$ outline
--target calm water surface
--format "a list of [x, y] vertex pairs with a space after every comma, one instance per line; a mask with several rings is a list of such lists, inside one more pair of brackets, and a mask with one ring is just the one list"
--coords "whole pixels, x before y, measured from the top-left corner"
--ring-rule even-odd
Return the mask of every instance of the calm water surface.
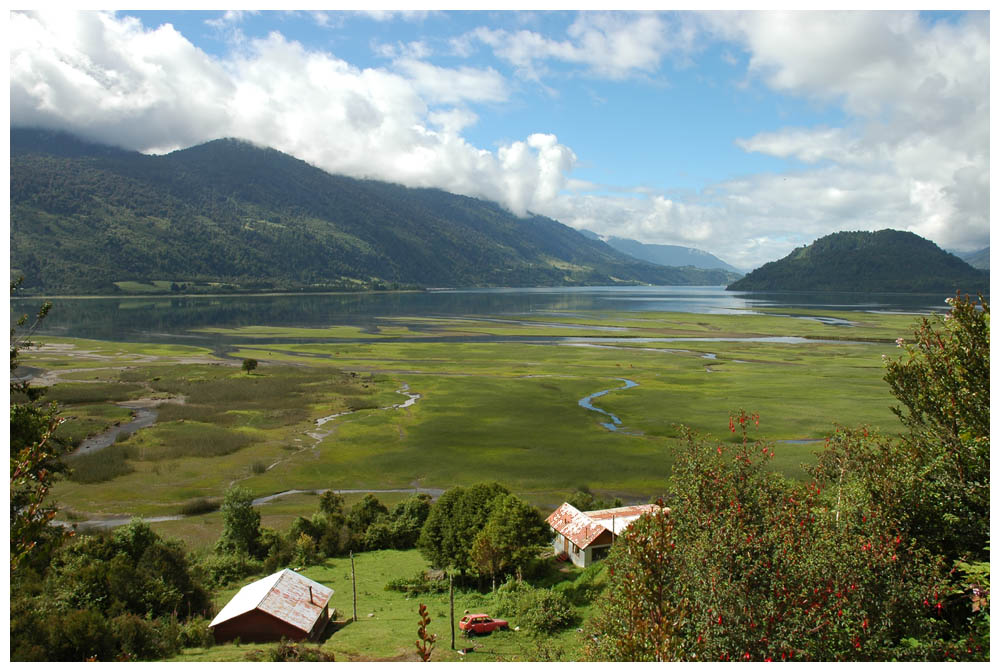
[[[919, 294], [789, 293], [728, 292], [722, 287], [668, 287], [604, 287], [477, 289], [374, 293], [71, 298], [51, 298], [54, 306], [39, 335], [63, 336], [111, 340], [209, 345], [248, 339], [196, 333], [191, 330], [207, 327], [237, 328], [246, 326], [319, 327], [350, 324], [373, 329], [381, 318], [425, 317], [491, 316], [512, 319], [527, 316], [551, 316], [555, 322], [559, 317], [594, 311], [635, 312], [651, 311], [720, 314], [752, 311], [758, 308], [815, 309], [920, 313], [945, 310], [944, 295]], [[12, 300], [11, 317], [35, 311], [43, 298]]]

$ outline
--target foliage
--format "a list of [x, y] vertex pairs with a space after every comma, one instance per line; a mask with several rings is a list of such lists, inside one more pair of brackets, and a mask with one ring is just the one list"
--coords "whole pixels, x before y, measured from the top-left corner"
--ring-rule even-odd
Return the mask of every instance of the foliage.
[[228, 552], [256, 557], [261, 553], [260, 542], [260, 513], [253, 508], [253, 494], [248, 490], [240, 486], [232, 486], [226, 493], [221, 507], [224, 529], [216, 545], [216, 552]]
[[174, 541], [163, 541], [144, 521], [135, 520], [107, 536], [88, 536], [61, 550], [56, 556], [46, 582], [46, 593], [67, 608], [97, 608], [110, 617], [130, 613], [159, 617], [177, 613], [189, 614], [201, 612], [208, 607], [207, 594], [194, 578], [181, 545]]
[[343, 513], [344, 498], [334, 490], [325, 490], [320, 498], [320, 511], [326, 515], [339, 514]]
[[498, 574], [513, 570], [519, 571], [538, 555], [542, 547], [551, 540], [551, 530], [537, 509], [514, 495], [499, 496], [494, 500], [487, 520], [473, 540], [469, 553], [470, 563], [480, 572], [494, 577]]
[[370, 525], [376, 522], [381, 517], [388, 515], [388, 509], [379, 501], [375, 495], [369, 493], [363, 499], [352, 506], [347, 517], [348, 522], [352, 529], [362, 535], [364, 535]]
[[924, 638], [933, 634], [932, 611], [920, 606], [935, 593], [937, 563], [901, 532], [889, 504], [861, 496], [847, 496], [826, 480], [803, 484], [785, 482], [763, 469], [772, 452], [768, 443], [748, 441], [748, 424], [757, 418], [740, 410], [731, 421], [744, 437], [735, 447], [690, 438], [671, 475], [672, 508], [635, 523], [611, 552], [610, 606], [597, 622], [598, 639], [589, 652], [596, 657], [632, 660], [885, 660], [913, 655], [900, 644], [905, 637]]
[[251, 358], [243, 359], [241, 367], [243, 371], [249, 374], [253, 371], [258, 367], [258, 360]]
[[608, 559], [611, 582], [605, 607], [593, 624], [596, 634], [587, 651], [593, 658], [627, 660], [859, 660], [982, 659], [988, 656], [988, 487], [988, 304], [977, 307], [959, 296], [945, 320], [921, 320], [904, 360], [888, 362], [886, 378], [904, 409], [896, 412], [911, 432], [900, 440], [889, 440], [866, 428], [837, 428], [819, 456], [810, 483], [788, 483], [763, 468], [774, 452], [768, 443], [748, 441], [750, 423], [758, 424], [758, 416], [740, 411], [730, 418], [730, 429], [743, 435], [738, 445], [714, 444], [691, 435], [670, 474], [670, 509], [638, 520], [620, 539]]
[[796, 249], [783, 259], [767, 263], [726, 287], [731, 290], [744, 291], [780, 290], [914, 292], [943, 291], [982, 291], [988, 288], [988, 272], [975, 269], [957, 257], [940, 249], [933, 243], [912, 233], [887, 229], [874, 232], [859, 231], [834, 233], [818, 239], [808, 246]]
[[900, 339], [896, 342], [906, 353], [898, 359], [886, 361], [885, 379], [901, 405], [892, 409], [909, 430], [903, 448], [912, 473], [910, 482], [919, 482], [919, 487], [903, 493], [910, 526], [932, 550], [954, 561], [961, 556], [983, 559], [982, 550], [988, 544], [990, 460], [989, 304], [980, 297], [979, 304], [960, 295], [948, 300], [952, 308], [945, 317], [922, 318], [917, 325], [912, 343]]
[[469, 551], [471, 542], [486, 523], [496, 500], [501, 496], [509, 494], [506, 488], [495, 482], [476, 484], [468, 488], [454, 487], [444, 492], [431, 510], [421, 530], [417, 545], [426, 558], [436, 567], [457, 569], [463, 574], [472, 566]]
[[308, 647], [303, 643], [290, 641], [283, 638], [276, 646], [265, 650], [257, 649], [245, 654], [245, 660], [253, 662], [334, 662], [334, 655], [316, 647]]
[[420, 617], [418, 621], [419, 626], [417, 634], [418, 638], [415, 644], [417, 652], [423, 662], [429, 662], [437, 637], [436, 635], [427, 633], [426, 628], [431, 622], [426, 605], [420, 603], [418, 612]]
[[444, 578], [432, 579], [427, 570], [420, 570], [411, 578], [405, 578], [401, 577], [390, 580], [385, 586], [385, 590], [405, 593], [409, 597], [431, 593], [442, 593], [447, 591], [450, 583]]
[[[41, 406], [36, 401], [44, 391], [30, 386], [29, 381], [16, 379], [20, 351], [33, 345], [30, 339], [50, 311], [51, 304], [46, 303], [41, 306], [31, 326], [26, 329], [27, 315], [19, 317], [10, 331], [10, 391], [11, 395], [10, 416], [10, 550], [11, 572], [15, 574], [28, 555], [41, 543], [52, 545], [58, 544], [65, 533], [48, 525], [56, 513], [55, 507], [46, 502], [49, 491], [58, 476], [65, 468], [60, 459], [66, 449], [52, 436], [61, 421], [56, 405]], [[22, 279], [11, 283], [11, 296], [20, 290]]]
[[[147, 660], [172, 655], [191, 638], [192, 623], [200, 623], [202, 635], [198, 641], [204, 641], [205, 619], [200, 617], [210, 606], [207, 593], [195, 579], [180, 543], [161, 539], [142, 521], [134, 521], [109, 535], [85, 536], [59, 550], [43, 575], [23, 576], [11, 596], [11, 660]], [[185, 625], [177, 621], [177, 614], [197, 617]]]
[[573, 607], [563, 592], [542, 588], [536, 588], [525, 582], [517, 579], [512, 579], [497, 588], [492, 595], [493, 609], [497, 615], [508, 619], [512, 624], [535, 633], [550, 634], [568, 626], [573, 618]]
[[620, 497], [610, 498], [606, 498], [594, 495], [585, 485], [576, 491], [567, 499], [567, 503], [573, 506], [580, 511], [592, 511], [618, 507], [623, 506], [623, 502]]
[[730, 277], [724, 272], [659, 266], [633, 259], [546, 217], [517, 217], [496, 204], [429, 189], [408, 189], [397, 185], [331, 175], [288, 155], [235, 140], [218, 140], [163, 156], [150, 156], [94, 145], [86, 146], [70, 136], [12, 128], [10, 174], [11, 264], [36, 280], [33, 289], [95, 293], [119, 291], [113, 281], [160, 281], [158, 290], [165, 294], [185, 283], [187, 292], [219, 290], [205, 283], [214, 282], [245, 289], [377, 289], [411, 286], [610, 284], [644, 282], [659, 284], [720, 284]]
[[[198, 568], [203, 574], [207, 584], [217, 587], [222, 587], [234, 584], [244, 578], [261, 572], [266, 567], [263, 563], [242, 553], [217, 552], [204, 558], [198, 563]], [[290, 552], [286, 561], [281, 565], [287, 565], [292, 557]], [[268, 566], [271, 570], [277, 568]]]

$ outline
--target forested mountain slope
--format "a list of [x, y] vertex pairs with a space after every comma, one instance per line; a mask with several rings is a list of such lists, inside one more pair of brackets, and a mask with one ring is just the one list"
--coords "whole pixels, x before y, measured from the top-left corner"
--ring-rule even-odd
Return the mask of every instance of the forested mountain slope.
[[541, 216], [516, 217], [496, 204], [432, 189], [412, 189], [393, 184], [332, 175], [281, 152], [233, 139], [218, 140], [158, 157], [88, 143], [61, 133], [24, 129], [11, 129], [11, 269], [26, 276], [25, 287], [35, 291], [89, 293], [119, 291], [114, 282], [165, 280], [182, 283], [221, 283], [239, 290], [465, 286], [511, 286], [632, 283], [671, 284], [723, 284], [734, 278], [723, 272], [668, 268], [637, 261], [558, 222]]
[[975, 269], [957, 257], [940, 249], [937, 245], [912, 233], [887, 229], [875, 232], [841, 232], [822, 237], [808, 246], [798, 248], [783, 259], [765, 264], [727, 287], [731, 290], [756, 291], [779, 290], [814, 290], [878, 292], [928, 292], [939, 291], [950, 293], [960, 290], [967, 293], [988, 292], [989, 284], [988, 272]]

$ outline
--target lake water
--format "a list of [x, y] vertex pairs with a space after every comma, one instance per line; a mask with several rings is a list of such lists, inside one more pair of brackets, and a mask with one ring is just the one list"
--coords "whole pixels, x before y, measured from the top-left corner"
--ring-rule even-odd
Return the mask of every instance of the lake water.
[[[923, 313], [945, 310], [944, 295], [929, 294], [783, 293], [728, 292], [721, 286], [703, 287], [671, 286], [667, 287], [595, 287], [438, 290], [422, 292], [375, 292], [367, 293], [65, 298], [51, 298], [54, 306], [39, 334], [111, 340], [209, 345], [248, 339], [193, 333], [193, 329], [205, 327], [281, 326], [320, 327], [345, 324], [374, 328], [377, 318], [425, 317], [502, 316], [514, 319], [528, 315], [553, 317], [590, 311], [640, 312], [645, 311], [721, 314], [751, 311], [758, 308], [813, 309]], [[11, 301], [11, 318], [37, 310], [42, 298]]]

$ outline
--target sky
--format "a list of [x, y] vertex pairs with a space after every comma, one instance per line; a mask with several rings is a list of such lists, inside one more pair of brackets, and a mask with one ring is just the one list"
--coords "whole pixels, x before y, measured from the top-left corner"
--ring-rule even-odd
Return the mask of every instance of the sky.
[[891, 228], [912, 231], [951, 251], [968, 252], [989, 246], [989, 12], [886, 11], [429, 11], [232, 10], [222, 11], [79, 11], [41, 6], [37, 10], [9, 13], [10, 125], [50, 127], [145, 153], [164, 153], [223, 137], [236, 137], [281, 150], [330, 172], [425, 187], [496, 201], [517, 214], [537, 213], [598, 234], [698, 248], [748, 271], [832, 232]]

